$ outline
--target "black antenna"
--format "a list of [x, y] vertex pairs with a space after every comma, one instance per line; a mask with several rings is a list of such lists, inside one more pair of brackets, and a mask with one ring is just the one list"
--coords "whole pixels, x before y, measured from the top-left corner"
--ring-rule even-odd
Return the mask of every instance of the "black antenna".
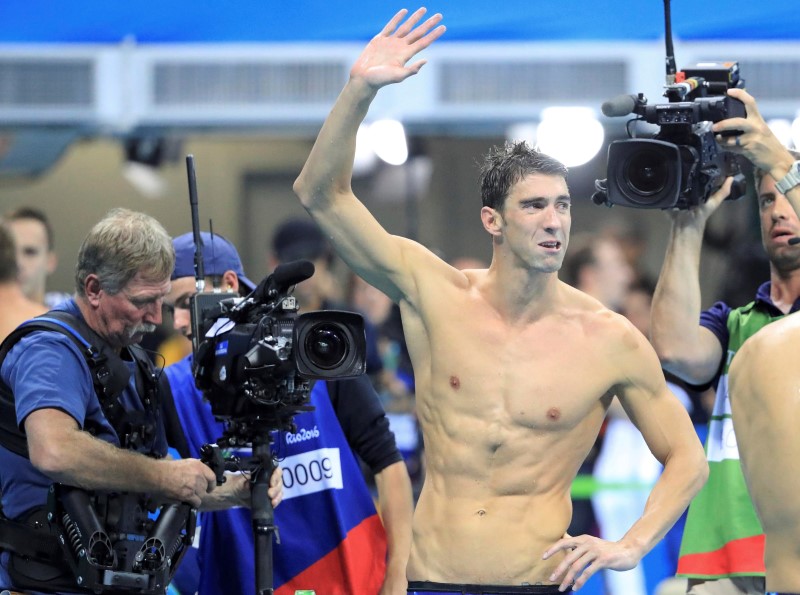
[[194, 265], [196, 285], [196, 289], [198, 293], [202, 293], [205, 288], [205, 278], [203, 262], [203, 244], [200, 231], [198, 205], [196, 178], [193, 155], [187, 155], [186, 160], [188, 178], [189, 194], [193, 233], [195, 248]]
[[671, 85], [675, 83], [677, 69], [674, 54], [671, 25], [671, 21], [670, 0], [664, 0], [665, 35], [666, 55], [666, 84]]
[[[214, 243], [215, 237], [213, 230], [213, 224], [212, 219], [209, 219], [209, 230], [211, 242], [211, 247], [212, 261], [215, 261]], [[221, 275], [212, 275], [212, 287], [215, 292], [219, 291], [221, 287]]]

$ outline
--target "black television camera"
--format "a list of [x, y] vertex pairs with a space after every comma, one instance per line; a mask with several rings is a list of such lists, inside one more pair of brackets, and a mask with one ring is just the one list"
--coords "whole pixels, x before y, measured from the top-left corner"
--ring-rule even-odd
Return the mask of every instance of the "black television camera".
[[[190, 300], [193, 357], [193, 375], [196, 385], [210, 403], [214, 417], [225, 424], [224, 436], [217, 441], [217, 446], [269, 445], [271, 432], [275, 430], [294, 430], [292, 418], [299, 412], [314, 409], [308, 405], [311, 379], [340, 379], [357, 377], [366, 371], [366, 343], [363, 318], [355, 313], [334, 311], [314, 312], [298, 315], [299, 304], [290, 293], [294, 286], [312, 276], [315, 268], [310, 261], [296, 261], [280, 265], [247, 296], [242, 298], [233, 293], [205, 293], [203, 243], [199, 223], [196, 175], [193, 155], [186, 158], [192, 224], [195, 249], [194, 266], [197, 292]], [[204, 458], [222, 482], [223, 463], [216, 454], [207, 449]]]
[[[186, 157], [195, 251], [194, 266], [197, 292], [190, 301], [193, 354], [193, 376], [196, 384], [210, 404], [214, 417], [223, 422], [224, 430], [216, 445], [203, 445], [202, 459], [215, 473], [219, 484], [224, 483], [224, 471], [245, 471], [251, 474], [251, 514], [254, 538], [256, 593], [272, 593], [272, 540], [278, 535], [268, 489], [276, 461], [271, 449], [273, 431], [280, 430], [295, 432], [294, 415], [314, 408], [310, 405], [311, 379], [353, 379], [366, 371], [366, 343], [363, 317], [352, 312], [322, 311], [298, 314], [299, 305], [291, 293], [294, 286], [312, 276], [315, 268], [310, 261], [294, 261], [278, 267], [244, 298], [232, 293], [205, 293], [202, 238], [200, 233], [194, 160], [190, 154]], [[252, 447], [252, 456], [223, 458], [219, 447], [241, 448]]]
[[[215, 418], [224, 422], [224, 432], [215, 445], [203, 445], [202, 458], [216, 474], [218, 483], [224, 483], [224, 470], [251, 472], [251, 513], [254, 537], [256, 593], [272, 593], [272, 539], [278, 535], [268, 491], [270, 478], [277, 463], [271, 449], [273, 430], [297, 431], [292, 417], [303, 411], [313, 410], [310, 401], [310, 379], [351, 378], [364, 373], [366, 348], [363, 317], [351, 312], [323, 311], [298, 314], [298, 302], [289, 294], [294, 285], [310, 277], [315, 269], [310, 261], [295, 261], [278, 267], [248, 296], [242, 299], [229, 294], [197, 293], [191, 300], [193, 339], [195, 343], [193, 375], [197, 386], [209, 402]], [[252, 446], [252, 456], [222, 458], [220, 447], [238, 447]]]
[[[644, 94], [620, 96], [602, 104], [602, 112], [610, 118], [635, 114], [639, 116], [627, 122], [628, 140], [611, 142], [607, 162], [607, 179], [595, 181], [596, 191], [591, 200], [599, 205], [618, 205], [636, 208], [687, 209], [701, 204], [730, 176], [735, 178], [728, 199], [736, 199], [744, 195], [747, 183], [741, 169], [750, 163], [728, 152], [717, 143], [711, 128], [716, 121], [737, 117], [746, 117], [746, 110], [741, 102], [727, 95], [727, 89], [744, 87], [737, 62], [703, 62], [676, 72], [671, 30], [670, 0], [664, 0], [666, 60], [666, 89], [664, 95], [670, 103], [648, 106]], [[630, 125], [642, 120], [661, 127], [651, 140], [634, 138]]]
[[293, 431], [293, 416], [309, 408], [310, 380], [351, 378], [364, 374], [366, 346], [363, 318], [357, 313], [338, 311], [320, 311], [298, 314], [299, 303], [289, 292], [294, 285], [312, 276], [315, 269], [310, 261], [294, 261], [277, 267], [248, 297], [241, 298], [228, 294], [198, 293], [191, 300], [193, 342], [196, 346], [193, 372], [196, 383], [210, 403], [214, 416], [227, 424], [223, 441], [232, 446], [248, 444], [259, 436], [274, 430]]
[[596, 180], [596, 192], [591, 199], [597, 204], [618, 205], [636, 208], [687, 209], [701, 204], [730, 176], [735, 177], [729, 200], [743, 196], [746, 186], [740, 157], [727, 151], [717, 143], [711, 127], [714, 122], [735, 117], [746, 117], [744, 104], [726, 94], [727, 89], [744, 87], [737, 62], [700, 63], [675, 74], [675, 83], [667, 85], [665, 94], [670, 103], [649, 106], [643, 94], [619, 96], [601, 105], [604, 115], [611, 117], [635, 114], [639, 117], [628, 123], [629, 136], [631, 122], [643, 121], [658, 125], [661, 129], [650, 139], [631, 138], [612, 142], [609, 147], [606, 180]]

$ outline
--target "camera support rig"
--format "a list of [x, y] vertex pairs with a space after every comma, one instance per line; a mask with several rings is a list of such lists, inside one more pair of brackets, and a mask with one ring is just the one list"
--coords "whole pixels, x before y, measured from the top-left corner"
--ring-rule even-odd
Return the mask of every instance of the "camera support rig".
[[[274, 594], [272, 561], [273, 535], [280, 544], [278, 529], [274, 521], [274, 510], [268, 493], [270, 478], [278, 465], [271, 451], [271, 430], [282, 426], [256, 419], [252, 423], [248, 423], [246, 431], [226, 424], [225, 435], [218, 440], [216, 445], [205, 444], [201, 450], [201, 460], [209, 466], [216, 475], [218, 486], [226, 481], [224, 474], [226, 470], [247, 472], [251, 473], [251, 514], [255, 548], [255, 575], [257, 595], [270, 595]], [[195, 243], [195, 274], [197, 294], [191, 300], [192, 345], [195, 356], [193, 373], [200, 389], [211, 389], [209, 380], [197, 380], [208, 376], [201, 367], [209, 358], [213, 359], [214, 342], [206, 340], [210, 325], [203, 323], [226, 309], [224, 303], [233, 304], [237, 299], [236, 294], [219, 292], [204, 293], [205, 281], [202, 250], [203, 246], [199, 226], [198, 206], [194, 160], [190, 154], [186, 158], [193, 232]], [[245, 459], [233, 458], [225, 461], [219, 446], [237, 446], [241, 444], [252, 443], [252, 456]]]
[[271, 440], [269, 431], [264, 431], [252, 439], [252, 457], [224, 459], [218, 445], [203, 445], [201, 460], [209, 466], [216, 475], [218, 486], [225, 482], [224, 471], [247, 471], [251, 473], [251, 521], [255, 545], [255, 575], [257, 595], [270, 595], [274, 593], [273, 584], [273, 533], [277, 543], [280, 544], [280, 534], [274, 520], [274, 509], [268, 494], [269, 484], [273, 472], [277, 467], [277, 462], [271, 451]]

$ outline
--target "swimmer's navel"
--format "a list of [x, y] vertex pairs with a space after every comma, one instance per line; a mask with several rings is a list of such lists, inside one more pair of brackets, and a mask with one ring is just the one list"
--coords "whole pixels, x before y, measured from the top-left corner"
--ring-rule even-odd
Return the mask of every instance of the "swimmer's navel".
[[449, 382], [450, 386], [457, 391], [460, 387], [460, 381], [458, 377], [456, 376], [451, 376]]
[[478, 509], [476, 513], [479, 517], [484, 517], [482, 516], [486, 515], [486, 510], [482, 509]]

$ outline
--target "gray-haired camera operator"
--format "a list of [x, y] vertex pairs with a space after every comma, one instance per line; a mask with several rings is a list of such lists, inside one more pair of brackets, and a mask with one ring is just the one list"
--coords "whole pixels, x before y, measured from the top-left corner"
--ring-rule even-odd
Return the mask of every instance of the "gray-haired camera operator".
[[[722, 204], [730, 189], [730, 179], [704, 203], [694, 208], [671, 212], [672, 231], [652, 306], [652, 341], [665, 369], [694, 385], [714, 384], [717, 392], [706, 447], [710, 470], [709, 480], [690, 505], [677, 573], [689, 579], [687, 593], [693, 595], [724, 594], [763, 594], [765, 589], [764, 538], [761, 521], [770, 540], [769, 519], [777, 532], [792, 532], [793, 542], [785, 551], [794, 553], [799, 533], [795, 521], [776, 520], [791, 507], [799, 508], [788, 498], [774, 497], [777, 491], [793, 494], [797, 475], [779, 463], [797, 462], [798, 451], [789, 445], [797, 443], [796, 432], [774, 437], [783, 446], [759, 453], [782, 457], [759, 462], [772, 470], [769, 484], [749, 482], [759, 515], [751, 503], [742, 469], [737, 439], [745, 465], [749, 462], [749, 448], [759, 440], [771, 438], [769, 416], [776, 413], [751, 399], [735, 399], [732, 420], [728, 376], [732, 360], [739, 364], [738, 353], [744, 342], [765, 326], [800, 308], [800, 246], [794, 241], [800, 234], [800, 161], [781, 145], [757, 110], [755, 100], [742, 89], [730, 89], [727, 94], [744, 102], [748, 117], [723, 120], [713, 125], [719, 143], [730, 151], [747, 157], [756, 168], [756, 183], [762, 242], [770, 263], [770, 281], [760, 286], [753, 302], [737, 308], [720, 301], [701, 313], [699, 266], [703, 235], [708, 218]], [[769, 544], [766, 569], [767, 587], [777, 589], [771, 578]], [[783, 367], [777, 358], [770, 369], [792, 370], [796, 367], [786, 359]], [[791, 589], [800, 592], [800, 582], [795, 582]], [[720, 136], [720, 132], [736, 131], [732, 136]], [[797, 419], [786, 410], [786, 419]], [[784, 591], [787, 583], [781, 583], [779, 590]], [[792, 570], [796, 577], [796, 558]], [[789, 441], [785, 447], [779, 438]]]
[[[116, 208], [92, 228], [80, 249], [76, 271], [76, 296], [41, 318], [21, 325], [0, 349], [0, 487], [2, 494], [0, 588], [41, 592], [114, 592], [161, 593], [193, 531], [194, 508], [215, 509], [249, 503], [249, 479], [239, 475], [217, 488], [215, 473], [197, 459], [168, 460], [168, 429], [178, 418], [169, 414], [168, 397], [159, 387], [160, 373], [136, 344], [160, 323], [163, 298], [168, 294], [175, 256], [170, 237], [158, 222], [144, 214]], [[273, 505], [281, 500], [280, 472], [271, 477]], [[148, 518], [148, 510], [160, 507], [158, 521]]]

